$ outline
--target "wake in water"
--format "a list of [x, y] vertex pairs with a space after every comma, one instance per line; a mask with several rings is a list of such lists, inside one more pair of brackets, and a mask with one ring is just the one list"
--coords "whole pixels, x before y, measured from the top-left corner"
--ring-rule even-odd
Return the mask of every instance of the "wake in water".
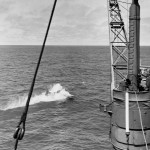
[[[69, 98], [71, 98], [74, 96], [72, 95], [63, 87], [58, 83], [56, 84], [55, 84], [51, 86], [50, 85], [46, 92], [44, 92], [39, 95], [32, 96], [31, 100], [30, 101], [30, 105], [32, 105], [42, 102], [60, 101], [64, 101]], [[27, 94], [24, 96], [18, 97], [18, 99], [12, 100], [13, 101], [7, 103], [7, 105], [6, 105], [2, 108], [1, 109], [1, 110], [5, 110], [21, 107], [25, 106], [27, 99]]]

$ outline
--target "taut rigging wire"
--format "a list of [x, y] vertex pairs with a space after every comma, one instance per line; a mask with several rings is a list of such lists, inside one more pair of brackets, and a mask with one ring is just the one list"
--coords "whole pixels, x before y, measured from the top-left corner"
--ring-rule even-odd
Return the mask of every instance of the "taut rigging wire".
[[139, 104], [136, 92], [135, 93], [135, 94], [137, 105], [139, 112], [139, 114], [141, 126], [142, 131], [145, 144], [146, 148], [146, 150], [150, 150], [148, 148], [148, 146], [145, 134], [143, 123], [141, 110]]
[[128, 2], [124, 2], [120, 0], [121, 1], [117, 1], [119, 2], [128, 4], [132, 4]]
[[22, 140], [24, 136], [25, 130], [25, 124], [26, 120], [29, 107], [29, 105], [32, 94], [33, 91], [36, 78], [40, 64], [42, 56], [44, 51], [45, 45], [47, 38], [50, 27], [52, 20], [56, 5], [57, 1], [58, 0], [55, 0], [53, 6], [50, 17], [46, 32], [45, 36], [41, 50], [37, 65], [35, 71], [34, 76], [32, 81], [31, 86], [29, 91], [27, 100], [26, 105], [23, 112], [21, 117], [20, 122], [19, 122], [15, 132], [13, 136], [16, 140], [14, 148], [14, 150], [17, 150], [18, 142], [18, 140]]

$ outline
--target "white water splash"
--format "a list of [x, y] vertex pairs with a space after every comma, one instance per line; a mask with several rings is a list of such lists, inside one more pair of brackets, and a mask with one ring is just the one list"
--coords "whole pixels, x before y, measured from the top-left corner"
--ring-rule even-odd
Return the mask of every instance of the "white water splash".
[[[36, 95], [32, 97], [30, 101], [30, 105], [32, 105], [42, 102], [60, 101], [64, 101], [68, 98], [73, 97], [73, 95], [72, 95], [67, 91], [66, 91], [64, 87], [62, 87], [58, 82], [57, 84], [53, 84], [55, 85], [49, 87], [46, 92], [41, 93], [40, 95]], [[1, 110], [5, 110], [21, 107], [25, 106], [27, 99], [27, 95], [19, 97], [17, 97], [19, 98], [8, 102], [7, 105], [2, 108], [1, 109]]]

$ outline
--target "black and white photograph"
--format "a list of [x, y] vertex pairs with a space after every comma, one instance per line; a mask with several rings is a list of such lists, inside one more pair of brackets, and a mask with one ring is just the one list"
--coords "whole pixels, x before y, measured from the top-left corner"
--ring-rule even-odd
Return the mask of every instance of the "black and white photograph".
[[0, 0], [0, 150], [150, 150], [150, 0]]

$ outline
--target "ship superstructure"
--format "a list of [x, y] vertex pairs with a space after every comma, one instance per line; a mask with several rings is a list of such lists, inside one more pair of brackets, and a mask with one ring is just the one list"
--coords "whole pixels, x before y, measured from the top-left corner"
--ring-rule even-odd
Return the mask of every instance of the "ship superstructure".
[[149, 69], [140, 67], [140, 6], [138, 0], [132, 0], [129, 11], [129, 38], [127, 38], [127, 34], [125, 30], [125, 26], [122, 18], [120, 9], [119, 4], [117, 0], [108, 0], [109, 16], [110, 41], [111, 59], [111, 103], [106, 106], [100, 105], [100, 110], [106, 112], [110, 115], [111, 120], [110, 127], [110, 140], [114, 150], [146, 150], [150, 149], [150, 78]]

